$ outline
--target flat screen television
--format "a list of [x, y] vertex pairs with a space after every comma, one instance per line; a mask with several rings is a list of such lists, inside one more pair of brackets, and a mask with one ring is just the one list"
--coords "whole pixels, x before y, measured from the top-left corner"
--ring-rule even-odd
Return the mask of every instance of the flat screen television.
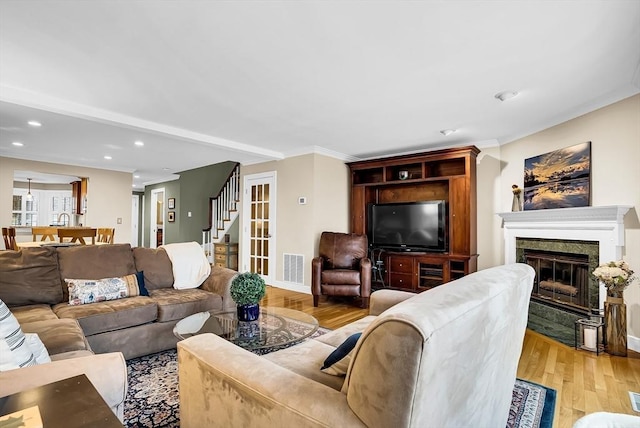
[[401, 251], [420, 251], [447, 252], [446, 233], [446, 202], [442, 200], [408, 203], [374, 204], [368, 205], [368, 236], [369, 244], [373, 247], [384, 248]]

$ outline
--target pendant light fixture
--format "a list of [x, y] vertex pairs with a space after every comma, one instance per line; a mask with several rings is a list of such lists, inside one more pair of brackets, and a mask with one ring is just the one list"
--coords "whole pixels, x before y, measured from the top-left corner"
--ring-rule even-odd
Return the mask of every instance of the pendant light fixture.
[[28, 201], [32, 201], [33, 200], [33, 196], [30, 191], [31, 178], [28, 178], [29, 187], [28, 188], [28, 192], [26, 196], [26, 200]]

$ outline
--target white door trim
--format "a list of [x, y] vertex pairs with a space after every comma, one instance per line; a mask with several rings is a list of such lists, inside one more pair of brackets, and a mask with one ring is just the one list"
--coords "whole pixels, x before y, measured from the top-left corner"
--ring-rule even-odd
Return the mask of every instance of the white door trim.
[[[156, 237], [158, 220], [162, 220], [163, 230], [165, 223], [165, 211], [164, 206], [166, 198], [165, 197], [165, 188], [151, 189], [150, 219], [149, 230], [149, 240], [150, 248], [157, 248], [157, 239]], [[158, 202], [158, 195], [162, 192], [162, 199], [163, 209], [161, 210], [161, 214], [162, 218], [160, 219], [157, 218], [157, 211], [156, 207]], [[163, 237], [162, 244], [164, 244], [165, 236], [164, 229], [162, 237]]]
[[251, 240], [250, 228], [251, 222], [251, 200], [248, 192], [252, 185], [270, 183], [269, 200], [269, 241], [268, 248], [269, 252], [268, 261], [269, 271], [268, 275], [261, 275], [268, 285], [276, 281], [276, 239], [277, 235], [276, 230], [276, 211], [277, 199], [276, 195], [277, 171], [270, 171], [268, 172], [259, 173], [244, 176], [243, 180], [242, 199], [242, 224], [241, 263], [239, 267], [241, 272], [246, 272], [250, 270]]
[[135, 247], [139, 246], [139, 215], [140, 199], [140, 195], [136, 194], [132, 194], [132, 210], [131, 233], [131, 246]]

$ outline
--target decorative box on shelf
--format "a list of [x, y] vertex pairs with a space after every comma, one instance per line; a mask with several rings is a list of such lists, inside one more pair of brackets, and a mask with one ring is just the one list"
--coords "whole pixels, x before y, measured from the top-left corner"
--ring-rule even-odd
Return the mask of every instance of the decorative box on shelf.
[[237, 270], [238, 268], [238, 243], [214, 243], [214, 266], [225, 267], [230, 269]]

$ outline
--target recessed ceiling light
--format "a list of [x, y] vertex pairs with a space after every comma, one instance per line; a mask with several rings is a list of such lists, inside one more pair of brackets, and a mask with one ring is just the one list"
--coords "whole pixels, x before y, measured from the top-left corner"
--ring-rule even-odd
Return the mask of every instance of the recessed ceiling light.
[[140, 175], [134, 175], [133, 177], [137, 179], [140, 178]]
[[43, 125], [40, 122], [33, 120], [27, 122], [28, 124], [29, 125], [33, 127], [40, 127]]
[[164, 170], [162, 171], [169, 171], [170, 169], [166, 167], [162, 169]]
[[24, 144], [20, 142], [15, 141], [11, 143], [13, 144], [12, 145], [19, 147], [25, 146], [24, 145]]
[[501, 101], [505, 101], [514, 97], [518, 95], [518, 92], [514, 91], [503, 91], [498, 93], [493, 97]]
[[140, 147], [144, 146], [144, 142], [137, 140], [139, 141], [135, 141], [134, 145], [135, 143], [135, 145]]
[[112, 158], [111, 156], [107, 155], [106, 156], [105, 154], [104, 159], [109, 160], [113, 159]]
[[446, 130], [441, 130], [440, 132], [442, 135], [447, 136], [457, 131], [454, 129], [444, 129]]
[[132, 184], [132, 188], [133, 186], [135, 189], [136, 185], [137, 184]]

